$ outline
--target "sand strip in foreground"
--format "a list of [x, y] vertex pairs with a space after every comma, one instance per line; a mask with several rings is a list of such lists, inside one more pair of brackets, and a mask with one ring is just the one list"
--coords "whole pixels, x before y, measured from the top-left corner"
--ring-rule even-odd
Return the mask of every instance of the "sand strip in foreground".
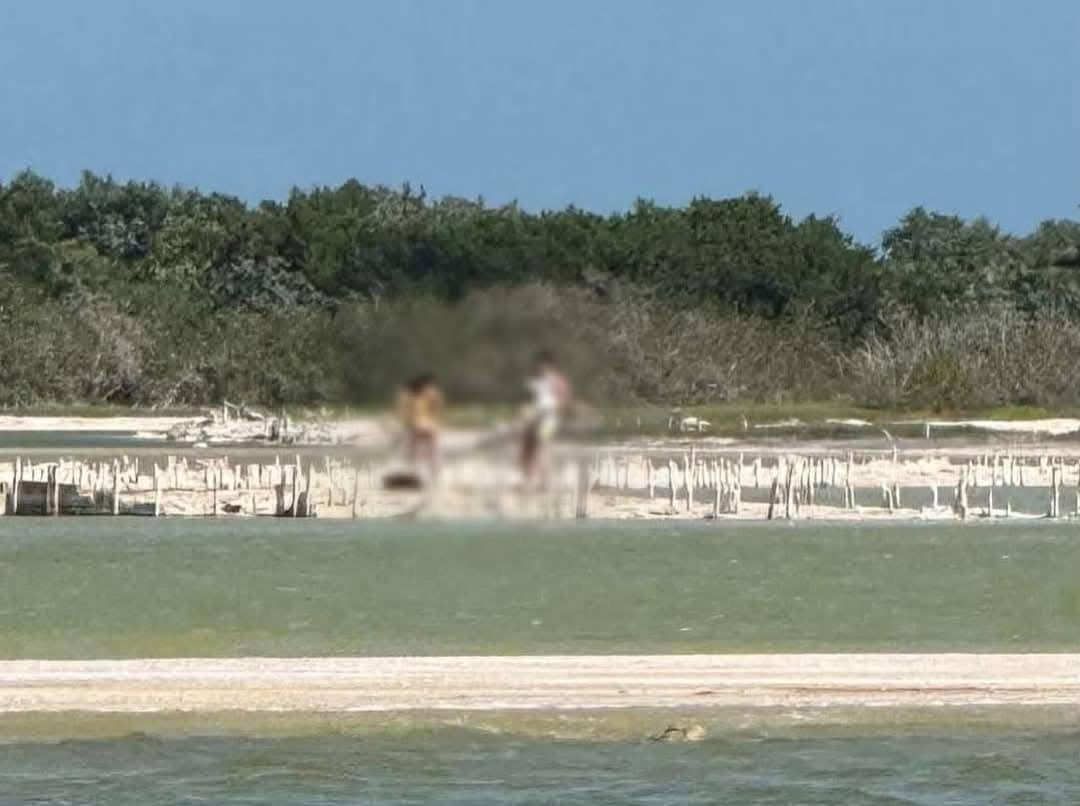
[[0, 713], [86, 711], [92, 712], [359, 711], [643, 708], [740, 706], [747, 707], [1066, 705], [1080, 703], [1080, 654], [780, 654], [772, 655], [540, 656], [484, 657], [155, 659], [74, 661], [0, 661]]

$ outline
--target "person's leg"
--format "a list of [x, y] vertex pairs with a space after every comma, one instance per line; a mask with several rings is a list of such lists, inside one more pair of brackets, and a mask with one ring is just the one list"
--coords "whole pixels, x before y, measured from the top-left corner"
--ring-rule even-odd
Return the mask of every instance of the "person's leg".
[[410, 428], [407, 433], [406, 438], [406, 454], [409, 464], [415, 466], [419, 460], [419, 456], [421, 451], [421, 435], [414, 429]]
[[535, 426], [529, 426], [525, 431], [522, 438], [521, 467], [524, 482], [529, 484], [535, 476], [537, 460], [537, 456], [539, 445]]
[[552, 447], [558, 428], [558, 419], [552, 415], [544, 418], [538, 429], [537, 440], [536, 472], [539, 478], [539, 483], [542, 490], [547, 490], [550, 482], [552, 455]]
[[441, 459], [439, 449], [438, 435], [435, 431], [430, 431], [425, 434], [425, 461], [428, 467], [430, 478], [433, 483], [437, 481], [441, 468]]

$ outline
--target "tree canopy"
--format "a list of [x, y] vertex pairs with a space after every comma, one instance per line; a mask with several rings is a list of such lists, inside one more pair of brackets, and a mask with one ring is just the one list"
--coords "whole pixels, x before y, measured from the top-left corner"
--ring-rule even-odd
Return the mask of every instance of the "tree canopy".
[[338, 400], [351, 393], [348, 378], [367, 372], [349, 361], [360, 322], [374, 328], [378, 306], [424, 300], [450, 310], [468, 310], [465, 299], [491, 290], [541, 285], [585, 295], [593, 305], [624, 305], [632, 297], [635, 310], [692, 312], [703, 317], [741, 317], [778, 325], [813, 318], [818, 335], [846, 351], [885, 336], [898, 311], [916, 319], [952, 316], [1003, 303], [1032, 318], [1047, 312], [1080, 317], [1080, 221], [1045, 221], [1031, 235], [1006, 234], [984, 219], [969, 220], [916, 207], [884, 233], [880, 244], [860, 244], [830, 215], [792, 219], [773, 198], [755, 193], [727, 199], [697, 198], [674, 208], [640, 198], [625, 212], [601, 215], [573, 207], [535, 212], [456, 197], [430, 199], [423, 188], [367, 186], [357, 181], [290, 192], [286, 200], [249, 205], [231, 196], [84, 173], [77, 187], [64, 188], [28, 170], [0, 184], [0, 320], [6, 344], [0, 403], [26, 405], [57, 399], [159, 404], [202, 401], [230, 392], [275, 403]]

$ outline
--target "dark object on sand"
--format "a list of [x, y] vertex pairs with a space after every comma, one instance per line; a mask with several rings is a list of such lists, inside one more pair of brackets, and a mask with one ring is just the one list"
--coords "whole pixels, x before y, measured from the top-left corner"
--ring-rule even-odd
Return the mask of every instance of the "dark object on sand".
[[383, 477], [383, 488], [389, 490], [418, 490], [423, 488], [423, 480], [415, 473], [403, 471], [389, 473]]
[[663, 742], [683, 740], [687, 738], [688, 731], [684, 728], [677, 726], [668, 726], [666, 729], [649, 737], [650, 741], [657, 742]]

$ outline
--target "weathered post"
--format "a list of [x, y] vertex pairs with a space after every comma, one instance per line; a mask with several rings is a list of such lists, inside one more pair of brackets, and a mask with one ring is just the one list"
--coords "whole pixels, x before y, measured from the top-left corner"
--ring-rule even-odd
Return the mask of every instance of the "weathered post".
[[575, 517], [578, 519], [584, 519], [588, 517], [589, 506], [589, 496], [591, 485], [589, 462], [586, 459], [580, 458], [577, 463], [576, 486], [576, 496]]
[[359, 514], [360, 490], [360, 467], [355, 468], [352, 501], [351, 517], [355, 520]]
[[295, 459], [295, 463], [292, 475], [291, 504], [291, 517], [299, 517], [299, 512], [300, 478], [302, 474], [300, 459], [298, 454]]
[[767, 512], [767, 519], [771, 521], [774, 517], [775, 508], [779, 493], [779, 467], [774, 475], [770, 490], [768, 511]]
[[1052, 469], [1053, 499], [1053, 518], [1060, 518], [1060, 510], [1061, 474], [1061, 469], [1058, 465], [1054, 465]]
[[683, 471], [687, 502], [687, 510], [692, 512], [694, 503], [694, 489], [696, 482], [694, 478], [694, 468], [692, 458], [684, 458], [684, 467]]
[[713, 517], [717, 518], [721, 511], [721, 486], [720, 472], [718, 466], [714, 463], [712, 470], [712, 477], [714, 490], [713, 503]]
[[308, 468], [308, 472], [305, 485], [305, 496], [304, 517], [311, 517], [315, 511], [314, 495], [316, 483], [315, 482], [316, 476], [313, 462], [309, 460]]
[[967, 465], [960, 471], [959, 478], [956, 490], [956, 496], [954, 504], [954, 510], [961, 520], [966, 520], [968, 508], [967, 481]]
[[120, 468], [115, 460], [112, 467], [112, 514], [115, 516], [119, 515], [120, 503]]
[[894, 502], [892, 493], [887, 483], [883, 481], [881, 484], [881, 488], [883, 500], [883, 504], [891, 515], [894, 511]]
[[734, 488], [732, 498], [732, 513], [738, 515], [741, 507], [742, 470], [741, 469], [742, 463], [740, 459], [740, 465], [735, 475], [734, 482]]
[[793, 459], [787, 463], [784, 493], [785, 513], [785, 518], [789, 520], [792, 518], [792, 506], [794, 495], [793, 489], [796, 466], [797, 462]]
[[19, 504], [19, 489], [22, 478], [22, 468], [21, 457], [16, 456], [13, 476], [12, 497], [12, 514], [18, 514]]

